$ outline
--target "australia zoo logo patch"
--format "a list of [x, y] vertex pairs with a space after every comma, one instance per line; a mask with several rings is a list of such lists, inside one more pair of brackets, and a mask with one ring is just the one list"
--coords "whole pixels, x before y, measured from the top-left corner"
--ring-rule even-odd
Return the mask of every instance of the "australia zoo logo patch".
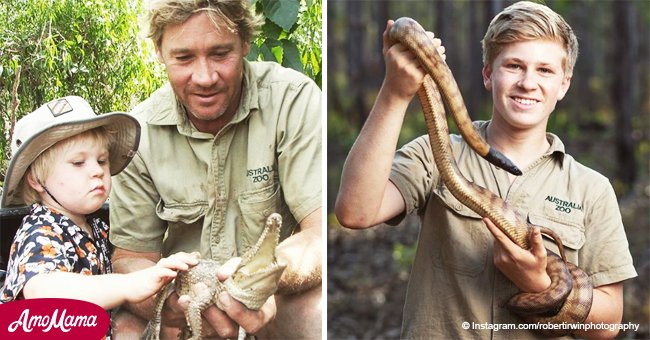
[[572, 210], [578, 210], [582, 211], [583, 209], [582, 205], [580, 203], [563, 200], [553, 196], [547, 196], [545, 200], [554, 204], [555, 204], [555, 210], [567, 213], [571, 213]]
[[266, 166], [255, 169], [248, 169], [245, 175], [251, 179], [253, 183], [265, 182], [272, 178], [273, 174], [273, 166]]

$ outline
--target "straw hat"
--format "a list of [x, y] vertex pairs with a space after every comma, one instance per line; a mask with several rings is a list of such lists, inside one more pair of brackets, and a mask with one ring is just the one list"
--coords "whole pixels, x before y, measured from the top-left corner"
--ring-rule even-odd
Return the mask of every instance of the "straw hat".
[[109, 152], [110, 174], [115, 175], [125, 168], [137, 151], [140, 137], [140, 125], [134, 118], [127, 114], [118, 112], [96, 115], [92, 108], [83, 98], [74, 95], [54, 100], [42, 106], [35, 111], [23, 117], [16, 123], [11, 144], [12, 157], [6, 174], [0, 206], [5, 207], [25, 204], [20, 194], [18, 186], [28, 168], [39, 155], [56, 143], [65, 139], [95, 128], [104, 126], [116, 134], [110, 137], [114, 140]]

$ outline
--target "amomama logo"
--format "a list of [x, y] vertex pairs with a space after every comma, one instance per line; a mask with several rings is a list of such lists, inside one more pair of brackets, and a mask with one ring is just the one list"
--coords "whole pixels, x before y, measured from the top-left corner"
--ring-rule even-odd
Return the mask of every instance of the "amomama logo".
[[99, 306], [88, 302], [69, 299], [46, 298], [40, 299], [19, 300], [0, 305], [0, 339], [100, 339], [107, 333], [110, 323], [109, 313]]

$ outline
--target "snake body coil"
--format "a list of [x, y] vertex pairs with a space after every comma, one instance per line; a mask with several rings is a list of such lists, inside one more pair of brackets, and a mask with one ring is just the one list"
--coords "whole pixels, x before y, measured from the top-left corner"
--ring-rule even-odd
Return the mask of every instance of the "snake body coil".
[[[506, 202], [488, 190], [475, 184], [464, 177], [459, 170], [452, 154], [447, 123], [442, 97], [447, 104], [462, 136], [471, 148], [492, 163], [516, 175], [520, 175], [521, 171], [504, 156], [492, 148], [485, 142], [474, 128], [457, 85], [451, 72], [440, 56], [424, 30], [417, 22], [409, 18], [401, 18], [396, 20], [389, 33], [390, 39], [406, 46], [417, 58], [427, 74], [424, 83], [418, 93], [424, 114], [434, 159], [444, 184], [457, 199], [482, 217], [488, 217], [515, 243], [523, 249], [530, 249], [529, 235], [533, 226], [507, 206]], [[549, 229], [540, 227], [541, 232], [553, 238], [558, 247], [560, 256], [548, 250], [547, 265], [546, 270], [553, 283], [544, 291], [539, 293], [517, 293], [506, 304], [507, 308], [528, 322], [555, 323], [577, 323], [584, 322], [591, 308], [592, 298], [592, 286], [589, 277], [580, 269], [566, 260], [562, 243], [558, 236]], [[559, 328], [543, 332], [548, 335], [557, 336], [569, 334], [569, 330]]]

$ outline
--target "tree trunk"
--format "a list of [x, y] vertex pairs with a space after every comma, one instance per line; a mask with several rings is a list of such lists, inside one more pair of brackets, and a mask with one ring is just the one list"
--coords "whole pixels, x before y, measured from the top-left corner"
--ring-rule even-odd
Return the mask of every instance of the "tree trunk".
[[612, 1], [615, 30], [611, 30], [614, 35], [611, 40], [615, 57], [611, 58], [613, 74], [612, 89], [612, 103], [614, 108], [618, 110], [616, 117], [616, 154], [618, 165], [618, 178], [628, 185], [632, 185], [636, 177], [636, 163], [634, 155], [634, 143], [632, 133], [632, 120], [636, 106], [636, 73], [635, 64], [638, 45], [637, 33], [634, 29], [637, 17], [634, 12], [633, 2], [625, 1]]
[[[327, 72], [328, 76], [338, 74], [339, 70], [339, 64], [338, 59], [339, 53], [336, 53], [337, 49], [336, 46], [339, 46], [340, 42], [338, 42], [333, 29], [338, 18], [338, 6], [330, 5], [330, 10], [327, 12], [329, 25], [327, 27], [327, 48], [324, 53], [327, 53], [327, 69], [323, 73]], [[334, 86], [328, 86], [327, 93], [328, 111], [335, 112], [338, 114], [342, 113], [343, 107], [341, 101], [340, 90], [340, 86], [334, 83]], [[332, 77], [330, 81], [334, 81], [334, 77]]]
[[468, 4], [469, 9], [470, 21], [468, 36], [468, 41], [469, 55], [468, 62], [469, 68], [467, 94], [465, 95], [467, 108], [471, 118], [475, 121], [479, 116], [479, 110], [481, 106], [481, 99], [485, 90], [482, 81], [482, 61], [481, 44], [482, 34], [485, 29], [482, 21], [483, 7], [485, 4], [481, 2], [476, 2]]
[[364, 65], [362, 57], [362, 52], [364, 49], [363, 37], [362, 33], [365, 31], [362, 20], [360, 6], [361, 2], [357, 1], [351, 1], [347, 3], [348, 34], [347, 43], [348, 63], [347, 67], [349, 76], [349, 82], [348, 84], [353, 104], [351, 109], [355, 118], [351, 123], [360, 129], [363, 125], [368, 114], [364, 100], [362, 88], [358, 85], [363, 83], [363, 75]]

